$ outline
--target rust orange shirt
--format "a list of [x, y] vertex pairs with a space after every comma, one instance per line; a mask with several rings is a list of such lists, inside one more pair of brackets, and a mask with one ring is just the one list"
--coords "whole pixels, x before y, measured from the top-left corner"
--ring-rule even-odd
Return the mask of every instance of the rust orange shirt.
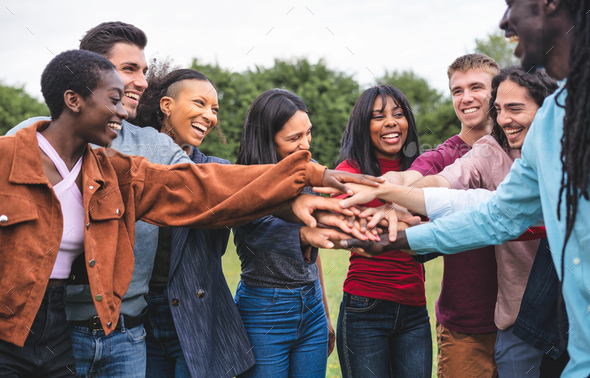
[[[107, 335], [116, 327], [122, 297], [126, 291], [132, 276], [134, 263], [133, 249], [136, 221], [140, 219], [159, 226], [217, 228], [242, 225], [272, 212], [283, 202], [295, 196], [306, 186], [321, 186], [325, 167], [310, 162], [311, 154], [307, 152], [297, 152], [275, 165], [236, 166], [213, 164], [181, 164], [170, 166], [153, 164], [143, 157], [128, 156], [107, 148], [93, 149], [89, 146], [84, 153], [83, 166], [84, 244], [86, 264], [93, 300]], [[62, 236], [63, 220], [59, 203], [45, 175], [35, 132], [46, 128], [50, 121], [40, 121], [10, 136], [0, 138], [0, 256], [0, 339], [19, 346], [23, 346], [40, 305], [56, 258]]]

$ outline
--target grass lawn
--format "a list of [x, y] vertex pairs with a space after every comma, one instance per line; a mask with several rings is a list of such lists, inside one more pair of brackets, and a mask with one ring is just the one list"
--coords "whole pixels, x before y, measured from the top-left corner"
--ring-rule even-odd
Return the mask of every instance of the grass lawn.
[[[330, 317], [335, 329], [337, 321], [339, 309], [342, 296], [342, 285], [347, 273], [348, 267], [348, 252], [340, 250], [321, 250], [322, 265], [324, 270], [324, 283], [329, 303]], [[433, 345], [433, 377], [436, 377], [436, 361], [437, 349], [436, 344], [434, 306], [435, 302], [439, 295], [443, 269], [443, 263], [441, 257], [431, 261], [426, 264], [426, 292], [428, 312], [431, 318]], [[230, 240], [227, 251], [223, 258], [223, 270], [230, 288], [233, 294], [239, 281], [240, 267], [240, 263], [235, 251], [235, 247], [232, 240]], [[336, 350], [336, 348], [328, 360], [328, 367], [326, 377], [334, 378], [341, 377], [340, 366]]]

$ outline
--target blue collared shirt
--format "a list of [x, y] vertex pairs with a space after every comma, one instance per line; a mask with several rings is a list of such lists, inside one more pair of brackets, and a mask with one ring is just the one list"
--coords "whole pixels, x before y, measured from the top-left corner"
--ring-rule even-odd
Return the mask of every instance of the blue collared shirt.
[[[570, 323], [568, 349], [571, 359], [561, 377], [586, 377], [590, 375], [590, 202], [582, 197], [579, 199], [576, 221], [565, 251], [564, 277], [561, 277], [562, 267], [561, 261], [566, 227], [565, 194], [561, 206], [561, 220], [558, 219], [557, 207], [562, 176], [561, 149], [566, 91], [558, 92], [546, 98], [544, 104], [538, 111], [524, 142], [521, 159], [515, 161], [509, 174], [497, 189], [496, 195], [487, 202], [424, 225], [406, 229], [408, 241], [412, 249], [420, 253], [437, 251], [450, 254], [493, 244], [497, 245], [518, 237], [542, 216], [545, 222], [550, 251], [558, 274], [563, 281], [563, 293]], [[556, 105], [556, 97], [560, 105]]]

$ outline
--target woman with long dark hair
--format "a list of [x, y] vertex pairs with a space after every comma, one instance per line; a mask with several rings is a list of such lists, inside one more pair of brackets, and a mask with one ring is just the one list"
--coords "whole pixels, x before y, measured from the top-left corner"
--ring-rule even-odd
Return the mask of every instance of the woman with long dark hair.
[[[325, 377], [327, 358], [334, 346], [334, 333], [331, 324], [323, 284], [320, 258], [316, 247], [325, 246], [328, 238], [333, 239], [348, 238], [344, 234], [331, 230], [314, 229], [284, 221], [273, 216], [268, 216], [236, 229], [234, 239], [242, 267], [241, 280], [234, 298], [253, 347], [252, 353], [256, 356], [256, 365], [239, 377]], [[296, 95], [282, 89], [271, 89], [260, 95], [251, 105], [245, 121], [237, 163], [247, 165], [276, 163], [296, 152], [309, 149], [311, 138], [311, 126], [305, 103]], [[314, 194], [310, 187], [305, 187], [303, 193]]]
[[[432, 347], [429, 318], [426, 307], [423, 267], [402, 251], [392, 251], [374, 258], [367, 258], [352, 252], [338, 320], [338, 351], [343, 377], [431, 377]], [[389, 85], [380, 85], [366, 90], [357, 101], [353, 109], [343, 137], [340, 158], [345, 160], [335, 169], [349, 172], [381, 175], [391, 171], [402, 171], [408, 168], [419, 154], [418, 136], [414, 118], [407, 99], [401, 91]], [[375, 200], [364, 205], [370, 207], [381, 207], [381, 202]]]

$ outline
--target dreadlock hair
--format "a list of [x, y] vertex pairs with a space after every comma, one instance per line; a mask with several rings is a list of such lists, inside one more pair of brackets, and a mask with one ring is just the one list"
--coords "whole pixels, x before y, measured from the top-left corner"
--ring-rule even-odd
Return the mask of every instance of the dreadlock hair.
[[380, 163], [375, 155], [375, 147], [371, 140], [370, 125], [375, 100], [379, 95], [382, 100], [382, 112], [387, 104], [386, 98], [391, 98], [402, 110], [404, 115], [408, 122], [408, 127], [406, 139], [402, 148], [401, 169], [406, 170], [419, 155], [419, 148], [418, 135], [414, 117], [409, 103], [405, 95], [398, 89], [389, 85], [380, 85], [368, 89], [363, 92], [355, 104], [343, 135], [338, 161], [348, 159], [351, 164], [359, 169], [361, 173], [376, 176], [382, 176]]
[[557, 82], [547, 74], [544, 69], [538, 69], [534, 72], [528, 73], [519, 65], [515, 65], [502, 69], [492, 80], [492, 89], [490, 101], [490, 115], [493, 121], [493, 130], [491, 135], [495, 138], [499, 145], [507, 152], [510, 148], [507, 137], [502, 127], [497, 122], [497, 112], [494, 104], [497, 97], [497, 92], [500, 84], [507, 80], [511, 81], [526, 89], [528, 97], [534, 101], [540, 108], [545, 98], [554, 92], [558, 87]]
[[117, 21], [111, 22], [104, 22], [89, 30], [80, 41], [80, 49], [94, 52], [109, 58], [113, 47], [117, 43], [125, 43], [136, 46], [143, 51], [147, 43], [147, 35], [141, 30], [133, 25]]
[[[134, 121], [137, 126], [144, 127], [152, 127], [160, 131], [163, 125], [164, 115], [160, 107], [160, 100], [165, 96], [177, 99], [186, 81], [190, 80], [205, 81], [209, 82], [216, 90], [215, 86], [207, 76], [195, 70], [189, 69], [179, 69], [167, 73], [163, 70], [153, 70], [148, 77], [148, 87], [140, 99], [137, 110], [137, 115]], [[161, 76], [157, 76], [158, 71]]]
[[[586, 200], [590, 199], [588, 192], [588, 182], [590, 174], [590, 150], [588, 146], [590, 142], [590, 95], [588, 88], [590, 81], [590, 15], [588, 11], [590, 4], [590, 0], [568, 0], [571, 12], [574, 16], [574, 23], [572, 41], [569, 60], [569, 70], [564, 90], [567, 90], [567, 97], [565, 103], [564, 129], [562, 139], [561, 159], [563, 166], [559, 199], [557, 207], [558, 219], [561, 218], [560, 209], [563, 195], [565, 191], [566, 211], [566, 232], [562, 256], [562, 273], [566, 245], [573, 230], [577, 212], [579, 198], [583, 196]], [[558, 95], [555, 99], [557, 106], [562, 106], [557, 101]]]
[[[563, 316], [563, 285], [565, 278], [565, 250], [575, 224], [579, 198], [583, 196], [587, 201], [589, 197], [587, 189], [590, 172], [590, 151], [587, 147], [590, 142], [590, 128], [587, 124], [590, 119], [590, 94], [587, 89], [590, 81], [590, 16], [587, 9], [590, 5], [590, 0], [566, 0], [574, 20], [572, 43], [570, 48], [569, 67], [566, 84], [561, 91], [555, 98], [556, 105], [565, 109], [563, 135], [561, 140], [562, 148], [560, 156], [562, 164], [562, 175], [557, 208], [558, 220], [561, 220], [561, 207], [563, 195], [565, 191], [566, 209], [566, 232], [561, 257], [561, 283], [558, 288], [558, 316], [560, 320]], [[559, 104], [558, 99], [564, 90], [568, 90], [565, 105]], [[566, 343], [561, 320], [559, 326], [561, 340]]]
[[115, 67], [109, 60], [98, 54], [89, 51], [79, 50], [70, 50], [61, 53], [54, 57], [45, 68], [41, 77], [41, 90], [46, 103], [50, 111], [51, 119], [54, 121], [58, 119], [62, 113], [65, 107], [64, 94], [67, 90], [72, 90], [84, 99], [92, 95], [94, 90], [102, 79], [105, 72], [115, 71]]

